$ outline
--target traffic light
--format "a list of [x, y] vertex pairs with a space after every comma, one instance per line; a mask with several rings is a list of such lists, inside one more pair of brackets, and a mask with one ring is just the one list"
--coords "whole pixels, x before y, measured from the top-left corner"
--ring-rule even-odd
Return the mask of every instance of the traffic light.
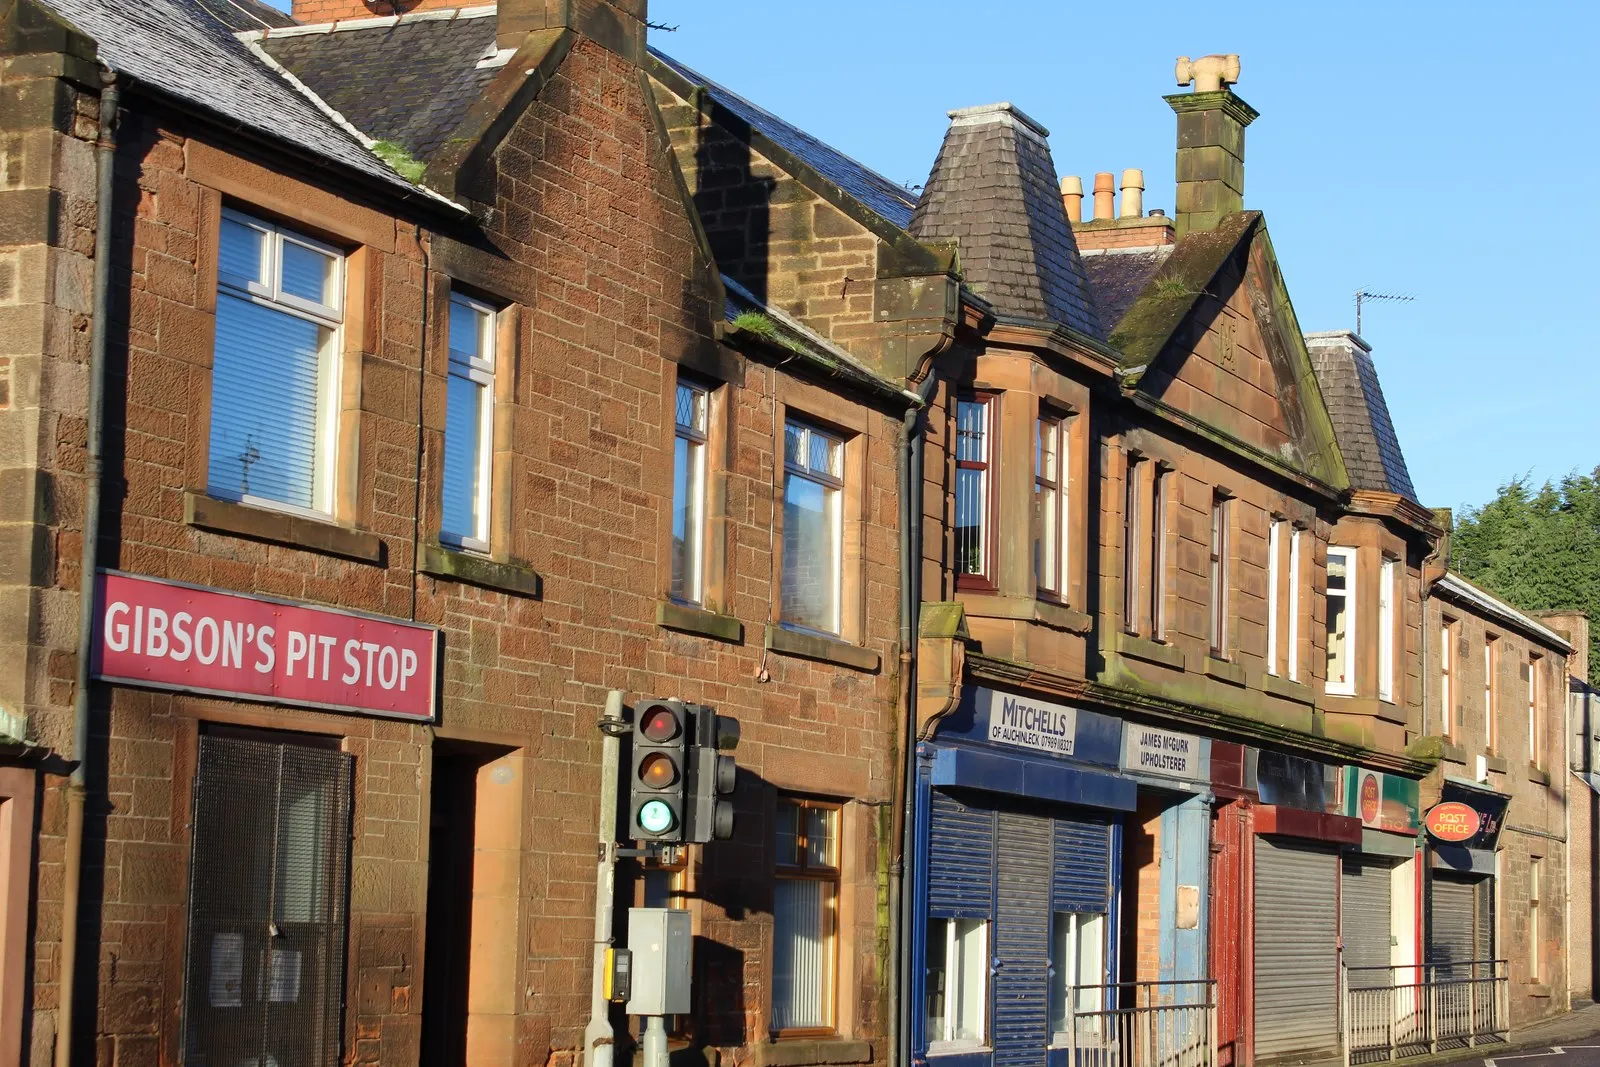
[[687, 706], [678, 700], [652, 698], [640, 702], [635, 709], [633, 734], [628, 836], [638, 840], [679, 843], [685, 840], [685, 793], [692, 719]]
[[688, 764], [688, 787], [685, 840], [699, 843], [732, 838], [734, 826], [734, 809], [730, 797], [736, 788], [737, 768], [734, 756], [722, 754], [732, 750], [740, 743], [739, 720], [718, 714], [710, 707], [695, 705], [690, 708], [693, 718], [693, 732]]

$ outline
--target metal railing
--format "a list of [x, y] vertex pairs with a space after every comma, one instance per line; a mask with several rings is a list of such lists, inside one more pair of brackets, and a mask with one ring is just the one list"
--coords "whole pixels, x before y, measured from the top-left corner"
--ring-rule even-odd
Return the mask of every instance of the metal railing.
[[1344, 1063], [1350, 1066], [1506, 1041], [1509, 1029], [1508, 972], [1506, 960], [1476, 960], [1444, 964], [1423, 964], [1383, 967], [1341, 967]]
[[1158, 982], [1133, 982], [1079, 987], [1067, 998], [1065, 1032], [1056, 1036], [1055, 1044], [1070, 1049], [1069, 1067], [1216, 1067], [1216, 1037], [1215, 980], [1206, 979]]

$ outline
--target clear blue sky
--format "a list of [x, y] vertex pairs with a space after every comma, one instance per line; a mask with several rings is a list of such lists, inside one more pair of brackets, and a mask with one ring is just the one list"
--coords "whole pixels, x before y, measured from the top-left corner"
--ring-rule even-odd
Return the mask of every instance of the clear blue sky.
[[1358, 287], [1414, 294], [1414, 303], [1367, 305], [1363, 324], [1422, 501], [1435, 507], [1482, 503], [1507, 479], [1530, 473], [1537, 482], [1600, 464], [1600, 437], [1590, 416], [1600, 398], [1600, 346], [1591, 317], [1600, 303], [1600, 273], [1593, 265], [1600, 164], [1600, 113], [1592, 83], [1600, 6], [1590, 0], [1535, 0], [1516, 4], [1416, 1], [1067, 3], [1053, 0], [812, 3], [735, 0], [651, 0], [651, 19], [679, 29], [651, 34], [656, 46], [900, 182], [922, 183], [939, 146], [950, 108], [1008, 99], [1049, 127], [1056, 168], [1063, 174], [1145, 168], [1147, 207], [1173, 208], [1174, 116], [1160, 97], [1174, 91], [1174, 57], [1237, 51], [1243, 66], [1237, 92], [1262, 113], [1247, 133], [1246, 204], [1265, 212], [1303, 330], [1354, 328], [1353, 293]]

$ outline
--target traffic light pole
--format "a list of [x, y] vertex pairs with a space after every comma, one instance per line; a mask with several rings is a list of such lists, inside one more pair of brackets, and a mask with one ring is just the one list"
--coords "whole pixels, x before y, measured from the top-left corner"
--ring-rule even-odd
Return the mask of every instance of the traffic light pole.
[[613, 1067], [615, 1038], [610, 1019], [610, 1003], [605, 995], [608, 950], [612, 941], [615, 874], [620, 753], [620, 735], [629, 728], [623, 716], [624, 694], [620, 689], [608, 692], [604, 715], [599, 724], [603, 734], [601, 795], [599, 812], [593, 970], [591, 997], [591, 1014], [584, 1033], [584, 1067]]

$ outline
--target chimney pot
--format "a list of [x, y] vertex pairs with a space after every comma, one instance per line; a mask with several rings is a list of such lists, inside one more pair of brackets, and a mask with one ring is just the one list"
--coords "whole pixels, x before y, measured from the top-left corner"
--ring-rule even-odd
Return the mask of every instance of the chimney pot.
[[1082, 202], [1084, 194], [1081, 177], [1074, 175], [1063, 177], [1060, 182], [1060, 190], [1069, 224], [1076, 225], [1082, 222]]
[[1109, 220], [1114, 217], [1114, 204], [1115, 186], [1114, 175], [1110, 172], [1098, 172], [1095, 176], [1093, 191], [1093, 217], [1094, 221]]
[[1120, 217], [1127, 219], [1136, 219], [1143, 216], [1142, 194], [1144, 189], [1144, 177], [1141, 169], [1125, 169], [1122, 173], [1122, 192]]

